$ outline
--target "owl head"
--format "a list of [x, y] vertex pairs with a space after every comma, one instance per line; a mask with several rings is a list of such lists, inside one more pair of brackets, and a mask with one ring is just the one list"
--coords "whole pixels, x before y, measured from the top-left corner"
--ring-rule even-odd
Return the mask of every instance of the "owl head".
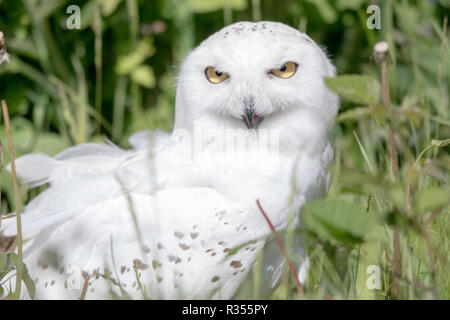
[[322, 49], [304, 33], [281, 23], [271, 22], [238, 22], [222, 29], [205, 40], [188, 55], [181, 67], [177, 85], [176, 104], [175, 129], [193, 130], [194, 123], [203, 123], [210, 127], [251, 130], [276, 129], [280, 131], [280, 145], [301, 147], [301, 143], [327, 134], [337, 113], [339, 102], [338, 97], [325, 86], [324, 78], [335, 76], [335, 69]]

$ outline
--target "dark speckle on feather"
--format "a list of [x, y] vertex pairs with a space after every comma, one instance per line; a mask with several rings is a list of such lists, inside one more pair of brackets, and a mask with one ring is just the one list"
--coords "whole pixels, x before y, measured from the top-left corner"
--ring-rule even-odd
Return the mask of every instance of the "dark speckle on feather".
[[182, 250], [186, 250], [190, 249], [190, 245], [189, 247], [188, 245], [183, 243], [179, 243], [179, 245]]
[[163, 265], [158, 261], [156, 260], [152, 260], [152, 266], [154, 270], [155, 270]]
[[200, 234], [198, 233], [190, 233], [191, 238], [193, 239], [198, 238], [196, 237]]
[[174, 236], [180, 239], [181, 239], [185, 236], [184, 235], [183, 233], [179, 231], [175, 231], [174, 234]]
[[148, 265], [144, 263], [140, 260], [138, 259], [134, 259], [133, 262], [134, 267], [139, 270], [144, 270], [148, 269]]
[[182, 262], [182, 259], [176, 256], [170, 255], [169, 254], [168, 259], [171, 262], [175, 262], [173, 263], [177, 264]]

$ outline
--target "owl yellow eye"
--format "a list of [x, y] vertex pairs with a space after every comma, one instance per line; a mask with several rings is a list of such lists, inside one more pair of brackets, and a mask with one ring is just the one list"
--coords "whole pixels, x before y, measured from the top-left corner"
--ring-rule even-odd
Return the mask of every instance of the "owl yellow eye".
[[220, 83], [227, 79], [230, 76], [226, 73], [217, 71], [214, 67], [207, 67], [205, 71], [206, 76], [208, 80], [212, 83], [216, 83], [214, 84]]
[[299, 65], [293, 62], [287, 62], [283, 64], [281, 68], [273, 69], [270, 72], [274, 75], [280, 78], [289, 78], [293, 76], [296, 73], [298, 66]]

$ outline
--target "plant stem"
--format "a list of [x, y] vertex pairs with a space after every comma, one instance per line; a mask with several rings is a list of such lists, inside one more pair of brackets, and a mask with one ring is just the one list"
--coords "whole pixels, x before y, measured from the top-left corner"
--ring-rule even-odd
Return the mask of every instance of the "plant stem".
[[[98, 4], [95, 11], [95, 17], [94, 21], [93, 26], [95, 37], [95, 57], [96, 79], [95, 104], [95, 108], [97, 112], [101, 117], [102, 113], [102, 17], [101, 10]], [[101, 129], [102, 125], [101, 121], [98, 121], [97, 128], [97, 133], [101, 135]]]
[[261, 1], [259, 0], [252, 0], [252, 7], [253, 21], [255, 21], [256, 22], [261, 20]]
[[271, 222], [269, 218], [263, 209], [258, 199], [256, 202], [258, 207], [260, 211], [263, 215], [268, 224], [271, 231], [274, 236], [277, 243], [289, 267], [292, 276], [295, 282], [298, 292], [302, 298], [306, 298], [301, 284], [299, 280], [293, 264], [289, 257], [283, 244], [276, 230]]
[[[0, 173], [2, 172], [3, 164], [3, 147], [0, 139]], [[2, 222], [2, 207], [1, 190], [1, 183], [0, 186], [0, 228], [1, 230]]]
[[232, 10], [228, 3], [229, 2], [227, 2], [223, 10], [224, 18], [224, 26], [230, 25], [232, 22]]
[[20, 298], [21, 287], [22, 269], [22, 234], [21, 217], [20, 210], [19, 191], [16, 173], [15, 162], [15, 158], [11, 133], [10, 123], [8, 110], [6, 102], [2, 99], [2, 109], [4, 117], [7, 134], [9, 150], [10, 151], [11, 169], [13, 180], [14, 192], [15, 198], [16, 220], [17, 229], [18, 259], [17, 267], [16, 284], [16, 289], [15, 294], [16, 300]]
[[[374, 55], [376, 60], [380, 66], [381, 72], [382, 83], [383, 101], [388, 113], [391, 113], [390, 106], [390, 102], [389, 83], [387, 67], [389, 56], [389, 45], [385, 42], [378, 42], [374, 48]], [[393, 253], [393, 271], [394, 275], [393, 284], [393, 295], [396, 300], [399, 296], [399, 278], [401, 277], [400, 254], [400, 236], [398, 226], [394, 226]], [[395, 137], [391, 122], [389, 120], [388, 127], [388, 141], [391, 164], [391, 168], [394, 175], [395, 180], [399, 179], [398, 170], [397, 152], [395, 144]], [[407, 202], [406, 207], [410, 206]], [[409, 195], [407, 195], [407, 199], [409, 199]], [[409, 188], [406, 189], [409, 193]]]

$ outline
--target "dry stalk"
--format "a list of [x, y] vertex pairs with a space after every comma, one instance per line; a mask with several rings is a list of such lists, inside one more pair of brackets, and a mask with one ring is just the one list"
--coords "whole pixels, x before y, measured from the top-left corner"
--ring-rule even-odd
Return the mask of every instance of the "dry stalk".
[[3, 99], [1, 102], [4, 119], [7, 133], [8, 144], [9, 148], [11, 165], [11, 169], [13, 180], [16, 215], [17, 227], [17, 242], [18, 254], [17, 252], [18, 260], [17, 267], [16, 286], [16, 290], [15, 294], [16, 300], [20, 298], [21, 287], [22, 273], [22, 255], [22, 229], [21, 224], [20, 205], [19, 196], [20, 196], [17, 177], [16, 174], [15, 162], [15, 158], [12, 140], [11, 133], [10, 122], [8, 110], [6, 102]]
[[[380, 67], [381, 71], [383, 101], [388, 113], [392, 115], [390, 104], [389, 82], [388, 75], [389, 48], [388, 43], [383, 41], [384, 42], [378, 42], [374, 47], [374, 55], [376, 60]], [[393, 271], [394, 275], [393, 286], [393, 295], [396, 300], [399, 296], [399, 277], [401, 277], [400, 252], [400, 236], [398, 226], [394, 226], [394, 238]], [[395, 141], [395, 134], [390, 120], [388, 123], [388, 141], [391, 166], [392, 171], [396, 180], [399, 178], [398, 171], [398, 166], [397, 153]], [[407, 188], [407, 194], [405, 206], [409, 212], [410, 207], [409, 186]]]
[[271, 230], [272, 234], [273, 234], [278, 245], [285, 259], [285, 260], [289, 267], [292, 276], [296, 285], [298, 293], [299, 293], [302, 298], [306, 298], [301, 284], [299, 280], [293, 264], [289, 257], [283, 244], [277, 232], [269, 218], [263, 209], [258, 199], [256, 202], [258, 207], [260, 211], [263, 215]]

